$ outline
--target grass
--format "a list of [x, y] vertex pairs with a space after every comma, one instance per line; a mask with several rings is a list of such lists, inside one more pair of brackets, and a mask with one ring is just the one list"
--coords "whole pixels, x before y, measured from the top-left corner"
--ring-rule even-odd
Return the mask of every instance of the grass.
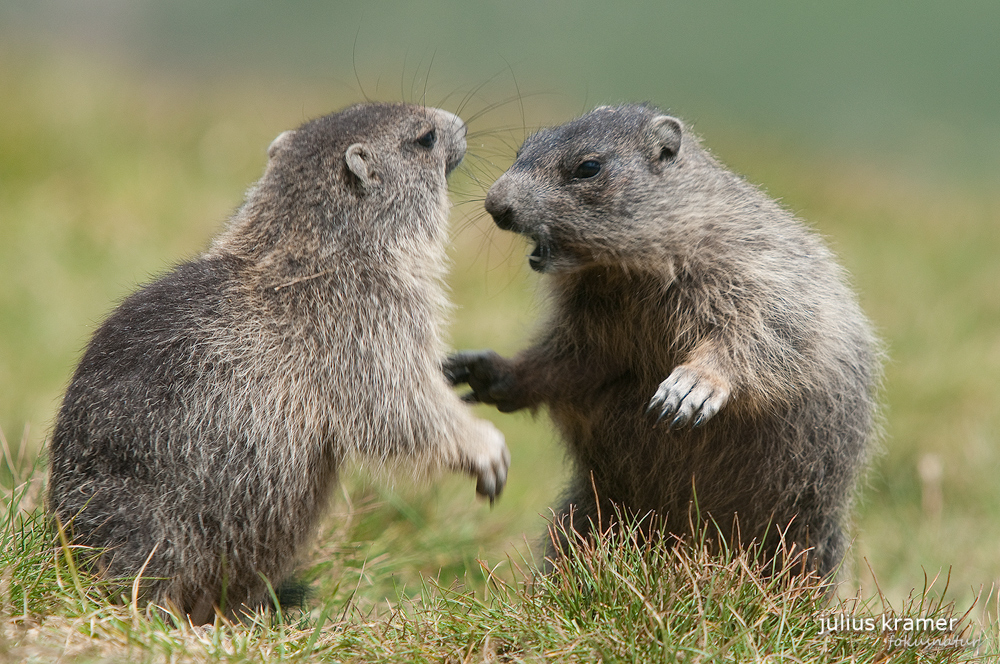
[[[877, 161], [801, 152], [799, 146], [740, 127], [714, 127], [706, 142], [723, 160], [767, 189], [823, 232], [853, 276], [865, 307], [889, 343], [884, 448], [862, 492], [842, 588], [830, 606], [807, 583], [776, 587], [752, 574], [753, 561], [731, 553], [713, 558], [695, 544], [669, 552], [645, 550], [625, 537], [580, 547], [565, 573], [536, 578], [533, 571], [548, 508], [556, 503], [567, 468], [547, 420], [480, 410], [505, 431], [513, 456], [509, 486], [493, 510], [475, 500], [467, 477], [446, 477], [431, 486], [367, 479], [362, 468], [347, 474], [328, 521], [301, 569], [314, 590], [304, 610], [261, 614], [253, 623], [196, 631], [108, 602], [100, 585], [75, 571], [40, 515], [44, 437], [82, 346], [104, 315], [136, 285], [204, 247], [263, 167], [265, 147], [279, 131], [357, 99], [332, 99], [319, 92], [238, 79], [213, 87], [162, 78], [147, 80], [114, 65], [0, 49], [0, 280], [0, 430], [10, 435], [0, 476], [6, 491], [0, 566], [0, 661], [200, 660], [273, 662], [279, 658], [346, 661], [957, 661], [975, 651], [937, 650], [916, 643], [890, 653], [888, 641], [866, 633], [819, 634], [821, 614], [845, 611], [856, 616], [966, 614], [967, 638], [985, 637], [982, 653], [996, 655], [997, 603], [991, 587], [1000, 577], [1000, 490], [993, 470], [1000, 465], [1000, 289], [1000, 196], [988, 186]], [[471, 125], [470, 156], [452, 182], [456, 208], [451, 287], [457, 305], [452, 342], [460, 348], [491, 347], [507, 354], [522, 346], [539, 309], [536, 277], [524, 267], [523, 244], [478, 217], [484, 188], [506, 166], [523, 134], [520, 109], [514, 104], [493, 110]], [[558, 122], [577, 111], [525, 97], [527, 123]], [[464, 115], [489, 107], [491, 99], [475, 98]]]
[[[174, 661], [272, 662], [281, 660], [339, 662], [637, 661], [642, 662], [939, 662], [986, 661], [1000, 655], [995, 624], [958, 609], [935, 578], [894, 610], [884, 595], [857, 596], [829, 604], [827, 585], [792, 573], [793, 556], [787, 566], [761, 562], [752, 551], [717, 550], [705, 539], [712, 531], [708, 524], [693, 539], [669, 548], [640, 541], [638, 521], [596, 539], [570, 539], [569, 551], [550, 574], [540, 574], [530, 554], [493, 564], [480, 561], [453, 582], [424, 577], [411, 594], [399, 588], [392, 602], [370, 603], [358, 593], [367, 576], [391, 577], [393, 563], [382, 557], [365, 558], [360, 569], [342, 562], [360, 559], [357, 551], [341, 550], [327, 561], [339, 561], [338, 584], [309, 610], [263, 610], [234, 625], [220, 618], [211, 627], [193, 627], [180, 619], [125, 601], [111, 603], [101, 583], [81, 572], [75, 561], [89, 552], [71, 550], [35, 506], [42, 475], [37, 465], [29, 479], [7, 493], [0, 528], [0, 566], [4, 571], [0, 595], [0, 661]], [[366, 509], [357, 509], [346, 519], [338, 519], [340, 533], [323, 541], [363, 542]], [[907, 619], [943, 620], [950, 630], [905, 628]], [[857, 629], [843, 629], [845, 614], [857, 622]], [[982, 607], [998, 600], [993, 595], [979, 599]]]

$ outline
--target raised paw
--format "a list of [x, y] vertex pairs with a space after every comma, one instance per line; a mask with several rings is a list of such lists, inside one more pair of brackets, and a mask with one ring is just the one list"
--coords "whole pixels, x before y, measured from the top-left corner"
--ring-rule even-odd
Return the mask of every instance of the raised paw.
[[728, 383], [716, 375], [710, 374], [690, 365], [681, 365], [674, 369], [667, 379], [662, 382], [647, 407], [647, 412], [657, 412], [656, 422], [669, 419], [669, 430], [675, 430], [690, 423], [694, 427], [699, 427], [713, 417], [728, 401], [730, 390]]
[[472, 391], [462, 397], [465, 402], [475, 403], [495, 404], [501, 412], [510, 412], [522, 406], [515, 404], [513, 397], [514, 377], [510, 369], [510, 362], [493, 351], [465, 351], [456, 353], [447, 358], [443, 364], [442, 369], [446, 377], [453, 386], [468, 384]]
[[510, 460], [510, 454], [503, 435], [497, 428], [487, 421], [479, 420], [479, 439], [463, 450], [463, 463], [467, 471], [477, 479], [476, 491], [480, 495], [489, 498], [491, 504], [500, 494], [505, 486]]

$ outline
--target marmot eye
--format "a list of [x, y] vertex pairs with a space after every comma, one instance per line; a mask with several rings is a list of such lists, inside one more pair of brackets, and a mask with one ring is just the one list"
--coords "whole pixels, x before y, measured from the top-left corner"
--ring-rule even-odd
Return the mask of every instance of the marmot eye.
[[417, 144], [425, 148], [431, 148], [435, 145], [436, 141], [436, 129], [431, 129], [416, 140]]
[[586, 160], [577, 166], [573, 174], [574, 178], [582, 179], [594, 177], [600, 172], [602, 166], [601, 163], [595, 160]]

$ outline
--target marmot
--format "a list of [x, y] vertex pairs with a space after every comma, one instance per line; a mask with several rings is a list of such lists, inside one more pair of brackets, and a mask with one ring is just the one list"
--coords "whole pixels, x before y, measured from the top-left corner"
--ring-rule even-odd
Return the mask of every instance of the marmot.
[[51, 437], [48, 507], [79, 543], [104, 549], [97, 566], [109, 578], [126, 579], [142, 572], [146, 599], [185, 611], [196, 624], [211, 621], [217, 607], [234, 616], [266, 600], [265, 578], [277, 586], [293, 567], [296, 554], [311, 536], [343, 462], [352, 456], [378, 465], [400, 459], [426, 469], [451, 468], [477, 476], [477, 491], [493, 499], [504, 486], [510, 457], [501, 433], [488, 422], [474, 418], [441, 374], [446, 229], [449, 206], [446, 179], [466, 153], [465, 124], [450, 112], [411, 104], [356, 104], [282, 134], [270, 145], [267, 169], [208, 251], [126, 298], [94, 334], [68, 388]]
[[569, 123], [535, 133], [523, 143], [512, 166], [490, 188], [484, 205], [500, 228], [521, 234], [536, 243], [528, 263], [547, 276], [554, 304], [537, 342], [510, 360], [489, 351], [458, 353], [444, 365], [453, 384], [468, 383], [474, 391], [468, 398], [496, 405], [503, 412], [545, 405], [569, 447], [576, 471], [560, 514], [575, 510], [572, 522], [580, 534], [613, 525], [614, 505], [637, 517], [654, 511], [664, 532], [689, 533], [693, 507], [716, 522], [730, 542], [759, 542], [773, 554], [780, 546], [778, 530], [784, 531], [786, 544], [812, 548], [806, 565], [827, 576], [846, 552], [845, 525], [857, 481], [873, 443], [881, 349], [840, 268], [823, 242], [783, 207], [718, 163], [680, 121], [646, 105], [601, 107]]

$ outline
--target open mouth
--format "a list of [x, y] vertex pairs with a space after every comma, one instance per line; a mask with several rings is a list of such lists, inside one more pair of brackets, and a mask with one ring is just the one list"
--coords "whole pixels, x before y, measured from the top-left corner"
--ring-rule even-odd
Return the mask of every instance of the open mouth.
[[551, 250], [547, 243], [541, 240], [536, 240], [536, 244], [534, 249], [528, 258], [529, 265], [535, 272], [545, 272], [551, 261]]

